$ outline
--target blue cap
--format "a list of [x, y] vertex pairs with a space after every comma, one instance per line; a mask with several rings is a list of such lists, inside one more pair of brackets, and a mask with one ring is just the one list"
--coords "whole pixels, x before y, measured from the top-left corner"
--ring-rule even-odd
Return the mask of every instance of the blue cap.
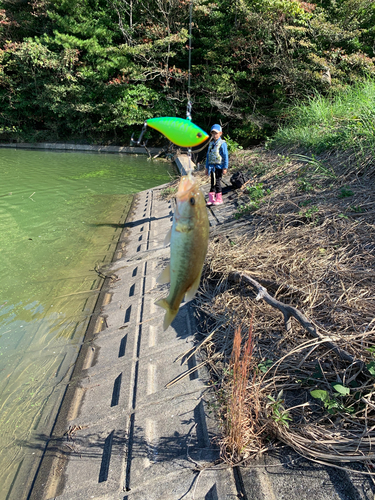
[[222, 132], [222, 127], [218, 124], [214, 124], [211, 129], [211, 132], [214, 131]]

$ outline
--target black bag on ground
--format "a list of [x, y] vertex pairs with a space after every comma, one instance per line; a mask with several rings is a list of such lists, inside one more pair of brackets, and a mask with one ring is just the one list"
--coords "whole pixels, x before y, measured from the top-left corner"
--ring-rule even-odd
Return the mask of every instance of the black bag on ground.
[[242, 172], [236, 172], [231, 176], [230, 181], [233, 187], [233, 188], [237, 189], [243, 186], [248, 179], [246, 175]]

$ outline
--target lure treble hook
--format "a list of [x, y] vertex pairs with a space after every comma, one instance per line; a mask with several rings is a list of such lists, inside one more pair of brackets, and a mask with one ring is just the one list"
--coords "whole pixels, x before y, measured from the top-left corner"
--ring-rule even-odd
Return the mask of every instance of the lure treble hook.
[[147, 127], [147, 122], [144, 122], [144, 124], [139, 137], [137, 141], [135, 140], [134, 139], [134, 132], [132, 135], [130, 141], [138, 146], [140, 145], [144, 134], [145, 134]]

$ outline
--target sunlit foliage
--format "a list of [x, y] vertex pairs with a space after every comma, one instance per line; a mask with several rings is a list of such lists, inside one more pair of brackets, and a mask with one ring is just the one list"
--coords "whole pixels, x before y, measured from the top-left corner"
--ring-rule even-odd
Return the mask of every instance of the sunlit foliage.
[[[5, 140], [57, 140], [76, 139], [89, 141], [124, 143], [146, 118], [165, 114], [184, 116], [187, 99], [188, 57], [189, 0], [5, 0], [0, 0], [0, 139]], [[192, 93], [194, 121], [204, 128], [219, 120], [225, 125], [225, 132], [241, 143], [247, 144], [271, 134], [292, 101], [333, 93], [374, 76], [375, 2], [368, 0], [326, 0], [312, 3], [295, 0], [194, 0], [192, 54]]]

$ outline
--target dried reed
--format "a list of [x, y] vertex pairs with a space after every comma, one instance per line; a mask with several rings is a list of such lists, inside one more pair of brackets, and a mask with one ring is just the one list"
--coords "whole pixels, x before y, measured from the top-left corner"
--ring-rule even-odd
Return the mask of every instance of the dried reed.
[[234, 334], [232, 353], [226, 378], [222, 382], [220, 389], [221, 397], [225, 407], [221, 409], [224, 428], [224, 437], [221, 441], [222, 456], [227, 463], [234, 463], [245, 458], [253, 457], [257, 455], [261, 446], [261, 425], [259, 417], [260, 406], [259, 393], [256, 381], [257, 376], [255, 367], [253, 363], [253, 352], [252, 323], [250, 325], [247, 339], [242, 349], [242, 343], [241, 326], [236, 327]]
[[[224, 458], [232, 462], [244, 456], [253, 457], [264, 448], [265, 438], [271, 434], [306, 457], [333, 464], [359, 461], [365, 463], [373, 459], [372, 443], [375, 437], [375, 336], [375, 301], [374, 290], [375, 266], [375, 192], [372, 177], [358, 177], [356, 170], [334, 162], [326, 168], [336, 177], [313, 170], [309, 175], [305, 164], [258, 151], [255, 155], [243, 152], [237, 159], [239, 166], [250, 165], [254, 172], [261, 161], [266, 167], [254, 182], [264, 182], [273, 192], [264, 199], [258, 211], [239, 221], [230, 220], [213, 233], [204, 270], [203, 285], [196, 303], [201, 316], [201, 329], [210, 333], [201, 346], [208, 357], [220, 355], [221, 361], [211, 363], [213, 374], [225, 386], [228, 371], [233, 370], [233, 382], [222, 403], [227, 409], [226, 434], [223, 438]], [[229, 275], [234, 271], [244, 272], [261, 283], [276, 298], [301, 310], [314, 324], [317, 330], [362, 363], [351, 363], [340, 358], [322, 340], [314, 339], [293, 319], [293, 331], [286, 332], [280, 312], [261, 301], [256, 301], [254, 292], [240, 283], [232, 283]], [[238, 328], [234, 334], [237, 318], [244, 327], [251, 328], [251, 348], [247, 345], [240, 359]], [[275, 414], [278, 403], [269, 406], [269, 396], [275, 399], [283, 390], [282, 419]], [[303, 193], [300, 188], [301, 174], [314, 187]], [[354, 194], [340, 198], [344, 178]], [[312, 217], [306, 216], [307, 207], [317, 207]], [[327, 397], [319, 399], [312, 396], [314, 389]], [[345, 394], [336, 392], [334, 385], [344, 387]], [[246, 196], [245, 192], [237, 194], [237, 204]], [[248, 381], [245, 390], [243, 380], [245, 374]]]

